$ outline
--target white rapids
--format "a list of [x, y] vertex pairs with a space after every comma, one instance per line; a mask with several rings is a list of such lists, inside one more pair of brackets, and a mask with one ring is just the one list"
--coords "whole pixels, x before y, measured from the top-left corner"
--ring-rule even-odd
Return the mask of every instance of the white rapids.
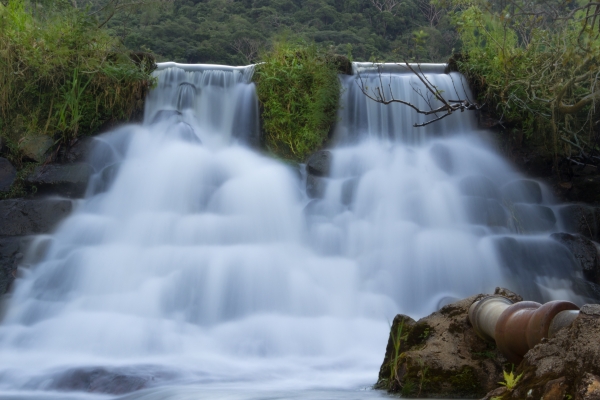
[[[144, 125], [125, 126], [97, 138], [89, 161], [96, 171], [84, 200], [54, 234], [40, 237], [32, 250], [44, 256], [21, 272], [5, 302], [0, 332], [0, 398], [55, 398], [56, 393], [93, 391], [84, 398], [100, 398], [143, 389], [124, 398], [217, 398], [315, 398], [380, 398], [379, 392], [357, 392], [375, 382], [384, 351], [390, 322], [398, 312], [420, 318], [454, 299], [507, 286], [539, 301], [559, 297], [581, 302], [588, 295], [575, 284], [580, 274], [571, 255], [547, 235], [561, 229], [560, 209], [544, 186], [522, 177], [501, 158], [476, 130], [472, 114], [454, 115], [422, 130], [411, 128], [417, 117], [399, 105], [381, 106], [365, 98], [356, 87], [357, 75], [341, 77], [344, 88], [331, 170], [322, 199], [310, 200], [304, 191], [306, 174], [254, 151], [260, 127], [251, 67], [189, 66], [168, 63], [157, 70], [158, 84], [147, 99]], [[395, 95], [422, 101], [412, 87], [415, 77], [392, 68], [385, 74]], [[445, 74], [434, 66], [425, 73], [440, 88], [467, 96], [459, 74]], [[371, 67], [356, 63], [355, 68], [372, 87], [378, 78]]]

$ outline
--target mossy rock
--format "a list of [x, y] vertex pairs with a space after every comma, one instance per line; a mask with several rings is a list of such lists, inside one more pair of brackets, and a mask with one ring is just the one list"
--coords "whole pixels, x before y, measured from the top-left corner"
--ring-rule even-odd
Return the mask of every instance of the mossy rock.
[[498, 386], [498, 382], [502, 380], [502, 371], [507, 368], [507, 360], [500, 354], [495, 345], [484, 341], [476, 335], [468, 320], [468, 309], [473, 302], [478, 300], [485, 295], [477, 295], [445, 306], [438, 311], [418, 321], [413, 320], [405, 315], [397, 315], [393, 322], [384, 360], [381, 367], [378, 381], [375, 388], [413, 398], [479, 398]]

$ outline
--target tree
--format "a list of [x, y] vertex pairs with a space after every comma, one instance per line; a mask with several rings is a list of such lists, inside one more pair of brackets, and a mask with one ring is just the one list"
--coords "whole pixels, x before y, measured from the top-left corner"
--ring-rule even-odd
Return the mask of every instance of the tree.
[[231, 45], [237, 52], [243, 56], [247, 64], [253, 64], [257, 59], [260, 49], [264, 46], [263, 42], [257, 39], [253, 39], [246, 37], [242, 37], [234, 40]]

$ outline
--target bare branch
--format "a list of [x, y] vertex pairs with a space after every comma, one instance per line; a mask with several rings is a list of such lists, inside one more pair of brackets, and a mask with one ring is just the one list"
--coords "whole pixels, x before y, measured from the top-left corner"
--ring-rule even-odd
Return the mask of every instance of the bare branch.
[[[428, 116], [433, 115], [437, 117], [422, 123], [415, 123], [413, 127], [420, 127], [425, 126], [440, 120], [457, 111], [474, 110], [479, 110], [482, 106], [473, 103], [468, 99], [461, 99], [454, 85], [455, 92], [459, 99], [457, 100], [449, 100], [442, 96], [442, 92], [434, 85], [429, 80], [418, 65], [419, 72], [416, 70], [406, 61], [403, 66], [412, 72], [421, 82], [427, 90], [427, 99], [423, 94], [420, 88], [412, 88], [426, 103], [430, 109], [422, 109], [406, 100], [395, 98], [391, 86], [391, 74], [389, 83], [388, 85], [390, 94], [388, 96], [383, 89], [382, 70], [381, 65], [377, 64], [377, 70], [379, 86], [372, 88], [367, 87], [359, 71], [357, 84], [362, 93], [368, 98], [373, 101], [386, 105], [394, 103], [399, 103], [408, 106], [420, 114]], [[443, 104], [435, 109], [431, 103], [432, 97]]]

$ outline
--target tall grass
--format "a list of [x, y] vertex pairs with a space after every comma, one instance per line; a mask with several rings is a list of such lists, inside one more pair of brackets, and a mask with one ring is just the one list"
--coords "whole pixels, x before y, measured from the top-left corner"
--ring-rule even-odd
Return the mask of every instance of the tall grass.
[[154, 62], [134, 63], [121, 45], [105, 31], [97, 28], [97, 23], [82, 11], [60, 2], [52, 3], [43, 8], [36, 2], [21, 0], [11, 0], [5, 5], [0, 4], [0, 135], [5, 138], [10, 152], [9, 156], [19, 165], [20, 159], [17, 143], [27, 135], [42, 134], [51, 136], [58, 144], [71, 142], [79, 136], [92, 134], [105, 124], [129, 119], [142, 106], [144, 95], [152, 82], [150, 74]]
[[315, 45], [296, 45], [285, 42], [275, 45], [273, 50], [262, 56], [263, 63], [258, 65], [254, 77], [262, 112], [265, 145], [270, 151], [283, 158], [301, 161], [309, 154], [321, 147], [328, 137], [328, 133], [335, 121], [340, 91], [340, 85], [337, 75], [337, 67], [325, 53], [319, 51]]

